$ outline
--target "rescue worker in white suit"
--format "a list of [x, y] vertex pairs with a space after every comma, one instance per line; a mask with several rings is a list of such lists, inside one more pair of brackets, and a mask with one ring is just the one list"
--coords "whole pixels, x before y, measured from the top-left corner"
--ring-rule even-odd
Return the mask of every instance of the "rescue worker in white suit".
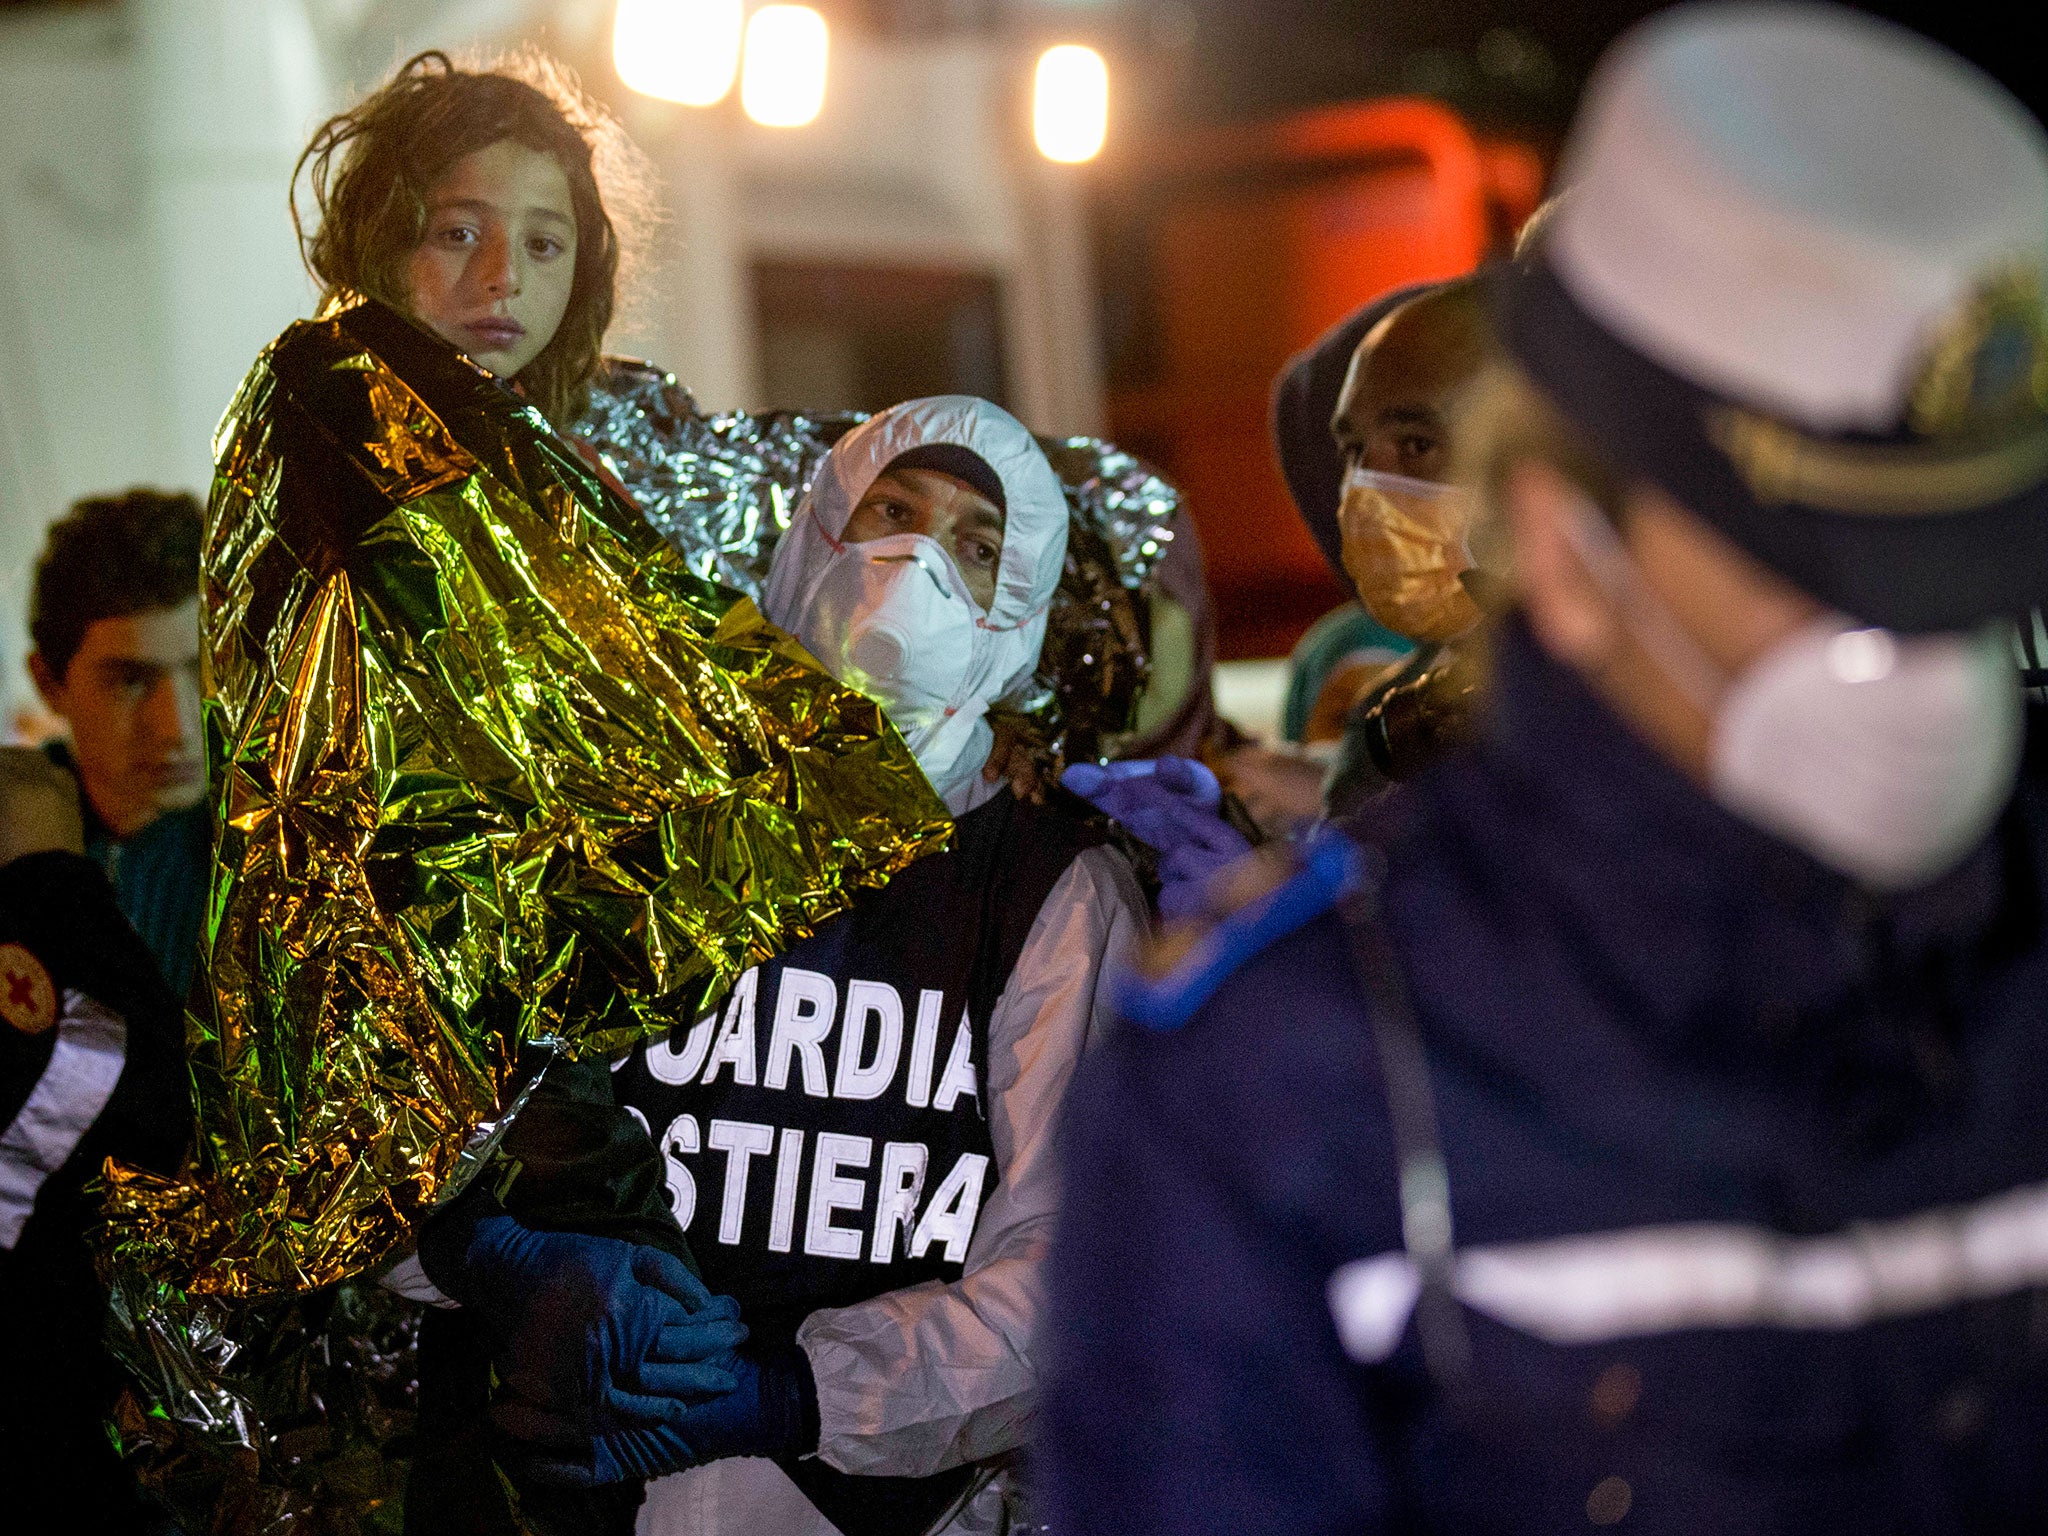
[[831, 671], [884, 705], [958, 823], [951, 848], [918, 862], [783, 955], [747, 974], [715, 1013], [626, 1059], [615, 1075], [616, 1098], [643, 1118], [668, 1158], [673, 1205], [712, 1290], [736, 1296], [749, 1329], [740, 1391], [702, 1408], [694, 1468], [651, 1484], [638, 1529], [653, 1536], [895, 1536], [1004, 1529], [1015, 1491], [997, 1464], [1022, 1448], [1038, 1384], [1032, 1344], [1054, 1211], [1053, 1135], [1074, 1069], [1107, 1017], [1107, 977], [1125, 960], [1147, 919], [1133, 873], [1060, 792], [1036, 806], [982, 773], [995, 742], [984, 712], [1031, 678], [1063, 559], [1069, 514], [1057, 478], [1023, 425], [981, 399], [945, 397], [904, 403], [855, 429], [828, 456], [773, 563], [763, 606]]

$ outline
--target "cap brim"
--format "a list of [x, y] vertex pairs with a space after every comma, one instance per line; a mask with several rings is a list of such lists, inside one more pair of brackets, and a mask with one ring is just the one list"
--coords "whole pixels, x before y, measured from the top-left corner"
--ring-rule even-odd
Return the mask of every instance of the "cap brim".
[[[1501, 268], [1487, 277], [1489, 301], [1502, 346], [1535, 384], [1623, 475], [1648, 480], [1813, 597], [1863, 622], [1905, 632], [1960, 629], [2048, 604], [2048, 434], [1964, 453], [1921, 444], [1820, 438], [1693, 384], [1631, 347], [1580, 306], [1560, 279], [1540, 263]], [[1828, 506], [1798, 491], [1803, 485], [1828, 497]]]

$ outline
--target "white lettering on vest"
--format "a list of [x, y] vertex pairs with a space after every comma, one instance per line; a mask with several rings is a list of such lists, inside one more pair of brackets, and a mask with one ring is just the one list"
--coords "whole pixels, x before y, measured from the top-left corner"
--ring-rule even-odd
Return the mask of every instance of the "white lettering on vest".
[[791, 1248], [805, 1133], [799, 1129], [783, 1129], [781, 1133], [775, 1175], [775, 1184], [768, 1247], [772, 1252], [789, 1253]]
[[885, 1144], [879, 1183], [876, 1215], [870, 1248], [870, 1260], [877, 1264], [890, 1264], [894, 1257], [897, 1232], [900, 1226], [907, 1246], [916, 1220], [916, 1209], [927, 1169], [929, 1152], [925, 1144], [892, 1142]]
[[750, 968], [741, 978], [727, 1007], [723, 1026], [709, 1057], [702, 1081], [707, 1086], [715, 1082], [721, 1064], [732, 1062], [734, 1083], [751, 1086], [757, 1083], [755, 1019], [758, 971]]
[[696, 1154], [701, 1150], [699, 1126], [694, 1114], [682, 1113], [673, 1119], [659, 1142], [666, 1166], [666, 1180], [672, 1208], [679, 1226], [687, 1229], [694, 1216], [697, 1194], [694, 1178], [682, 1160], [683, 1156]]
[[806, 1223], [804, 1250], [807, 1255], [859, 1260], [862, 1251], [862, 1233], [833, 1225], [830, 1217], [838, 1210], [859, 1208], [865, 1195], [861, 1180], [839, 1176], [841, 1168], [850, 1167], [864, 1170], [871, 1164], [873, 1139], [821, 1131], [816, 1138], [812, 1183]]
[[921, 1259], [934, 1242], [944, 1242], [946, 1262], [963, 1264], [977, 1218], [988, 1158], [980, 1153], [963, 1153], [934, 1193], [910, 1240], [909, 1257]]
[[944, 992], [926, 989], [920, 993], [905, 1099], [910, 1108], [923, 1108], [929, 1105], [936, 1050], [936, 1037], [944, 1002]]
[[718, 1239], [722, 1244], [737, 1245], [741, 1240], [750, 1162], [751, 1158], [769, 1151], [775, 1140], [770, 1126], [742, 1121], [712, 1120], [708, 1139], [710, 1148], [727, 1152], [726, 1169]]
[[830, 1096], [822, 1046], [833, 1027], [838, 987], [829, 975], [787, 966], [780, 977], [764, 1084], [774, 1090], [787, 1089], [791, 1056], [800, 1053], [805, 1093], [816, 1098]]
[[959, 1096], [963, 1094], [978, 1100], [977, 1078], [972, 1058], [971, 1023], [964, 1009], [946, 1067], [931, 1101], [931, 1107], [940, 1113], [952, 1110]]
[[[902, 1000], [893, 987], [886, 983], [856, 979], [848, 982], [833, 1087], [834, 1098], [871, 1101], [886, 1092], [900, 1060], [903, 1029]], [[863, 1065], [870, 1018], [879, 1020], [874, 1060]]]
[[718, 1013], [715, 1009], [691, 1028], [678, 1051], [676, 1034], [649, 1043], [644, 1054], [647, 1071], [657, 1081], [667, 1085], [680, 1086], [691, 1082], [703, 1066], [709, 1050], [711, 1037], [718, 1021]]

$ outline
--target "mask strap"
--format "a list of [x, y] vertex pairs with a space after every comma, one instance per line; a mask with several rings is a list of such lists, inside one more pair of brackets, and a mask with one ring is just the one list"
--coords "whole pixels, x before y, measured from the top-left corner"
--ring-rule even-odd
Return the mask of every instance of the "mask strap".
[[[786, 627], [800, 638], [808, 621], [819, 591], [836, 564], [832, 558], [819, 563], [803, 586]], [[817, 525], [836, 556], [844, 556], [847, 546], [832, 539], [824, 530], [821, 522]], [[807, 647], [812, 642], [805, 640]]]
[[1387, 934], [1376, 879], [1359, 879], [1344, 894], [1340, 906], [1353, 973], [1370, 1008], [1371, 1026], [1396, 1153], [1396, 1188], [1401, 1207], [1403, 1247], [1419, 1283], [1415, 1319], [1425, 1364], [1440, 1390], [1455, 1404], [1463, 1399], [1472, 1368], [1472, 1346], [1456, 1290], [1457, 1266], [1447, 1164], [1436, 1113], [1435, 1089], [1404, 971]]
[[1571, 511], [1563, 526], [1567, 542], [1605, 595], [1622, 613], [1629, 630], [1674, 685], [1702, 712], [1712, 715], [1730, 679], [1686, 630], [1657, 595], [1646, 586], [1612, 523], [1583, 494], [1571, 496]]

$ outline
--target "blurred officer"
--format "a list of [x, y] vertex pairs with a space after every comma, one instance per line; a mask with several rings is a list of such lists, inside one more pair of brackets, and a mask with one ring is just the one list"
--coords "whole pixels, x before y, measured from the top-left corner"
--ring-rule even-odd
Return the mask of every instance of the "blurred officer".
[[10, 1530], [33, 1532], [143, 1531], [157, 1521], [117, 1461], [102, 1424], [119, 1382], [100, 1342], [105, 1303], [87, 1242], [96, 1207], [85, 1186], [108, 1156], [169, 1172], [182, 1153], [189, 1122], [178, 992], [191, 976], [208, 853], [197, 716], [199, 510], [191, 498], [142, 491], [81, 503], [53, 527], [35, 578], [31, 670], [48, 703], [72, 725], [69, 749], [0, 751], [0, 1128], [0, 1478]]
[[1501, 625], [1482, 739], [1417, 781], [1376, 883], [1355, 844], [1327, 840], [1158, 969], [1075, 1091], [1042, 1445], [1062, 1533], [1583, 1532], [2003, 1532], [2048, 1527], [2048, 1114], [2048, 804], [2037, 776], [2020, 776], [2023, 706], [2000, 625], [2048, 593], [2048, 140], [2019, 106], [1972, 68], [1905, 31], [1831, 7], [1740, 5], [1674, 10], [1630, 37], [1598, 73], [1565, 166], [1577, 192], [1557, 213], [1534, 266], [1500, 280], [1498, 323], [1514, 365], [1475, 424], [1480, 484], [1510, 536], [1519, 605]]

